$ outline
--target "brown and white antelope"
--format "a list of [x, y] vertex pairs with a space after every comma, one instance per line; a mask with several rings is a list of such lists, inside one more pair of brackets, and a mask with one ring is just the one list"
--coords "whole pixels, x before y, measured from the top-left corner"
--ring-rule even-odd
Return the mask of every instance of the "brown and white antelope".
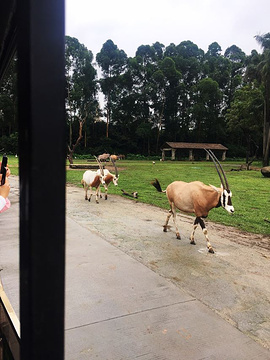
[[[85, 171], [83, 175], [83, 179], [81, 180], [81, 184], [83, 185], [85, 192], [85, 200], [91, 201], [92, 193], [92, 188], [96, 188], [96, 203], [99, 203], [100, 187], [101, 184], [105, 186], [104, 173], [103, 169], [100, 163], [97, 158], [100, 169], [96, 171], [89, 170]], [[88, 199], [88, 188], [90, 191], [90, 196]]]
[[160, 192], [165, 192], [167, 196], [170, 205], [170, 209], [164, 226], [162, 231], [166, 232], [168, 228], [168, 223], [172, 214], [176, 232], [177, 239], [181, 239], [176, 223], [176, 209], [178, 209], [182, 212], [187, 213], [195, 213], [196, 217], [193, 226], [193, 230], [190, 237], [190, 243], [195, 245], [194, 234], [199, 223], [205, 236], [209, 253], [214, 253], [214, 251], [208, 237], [208, 233], [203, 218], [207, 217], [210, 210], [221, 206], [231, 214], [234, 213], [234, 208], [231, 200], [232, 196], [226, 176], [220, 163], [212, 151], [205, 149], [211, 158], [215, 165], [216, 169], [221, 181], [221, 187], [219, 188], [212, 185], [206, 185], [199, 181], [188, 182], [179, 181], [175, 181], [167, 186], [166, 190], [162, 191], [160, 184], [156, 178], [151, 184]]
[[[98, 170], [97, 171], [98, 174], [101, 174], [101, 171], [103, 171], [103, 176], [104, 182], [102, 185], [104, 186], [105, 192], [105, 200], [107, 200], [108, 196], [108, 187], [112, 181], [115, 186], [119, 185], [118, 184], [118, 180], [119, 176], [117, 168], [114, 161], [112, 157], [110, 157], [110, 159], [115, 169], [115, 175], [109, 172], [110, 171], [106, 169]], [[102, 197], [101, 196], [99, 193], [100, 197]], [[99, 192], [100, 193], [100, 189]]]

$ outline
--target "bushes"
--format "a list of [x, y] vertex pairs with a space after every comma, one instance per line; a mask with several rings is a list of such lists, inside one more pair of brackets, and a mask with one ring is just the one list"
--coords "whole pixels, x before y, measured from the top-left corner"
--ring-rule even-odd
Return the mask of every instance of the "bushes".
[[3, 152], [11, 154], [18, 154], [18, 132], [14, 133], [9, 136], [2, 136], [0, 139], [0, 150]]

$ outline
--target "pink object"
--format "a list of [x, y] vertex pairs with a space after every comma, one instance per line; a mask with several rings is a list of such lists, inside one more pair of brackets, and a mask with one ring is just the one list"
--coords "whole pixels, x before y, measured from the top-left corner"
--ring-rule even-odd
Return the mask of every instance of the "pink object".
[[6, 198], [6, 205], [4, 207], [0, 212], [1, 213], [9, 209], [11, 205], [11, 204], [8, 198]]

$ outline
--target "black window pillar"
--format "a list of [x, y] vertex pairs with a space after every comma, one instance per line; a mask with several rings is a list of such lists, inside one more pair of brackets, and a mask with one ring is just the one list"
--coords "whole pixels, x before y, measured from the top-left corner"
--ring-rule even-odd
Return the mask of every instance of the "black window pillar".
[[21, 360], [60, 360], [64, 358], [64, 296], [65, 238], [65, 128], [64, 93], [65, 82], [64, 75], [64, 0], [27, 0], [21, 0], [17, 2], [18, 85], [19, 109], [19, 156], [20, 178], [20, 311], [21, 333]]

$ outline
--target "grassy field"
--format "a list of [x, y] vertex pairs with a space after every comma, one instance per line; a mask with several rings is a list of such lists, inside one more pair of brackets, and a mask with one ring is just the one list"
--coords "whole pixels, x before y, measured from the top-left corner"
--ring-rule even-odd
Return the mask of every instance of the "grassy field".
[[[220, 186], [220, 181], [213, 163], [204, 161], [200, 162], [173, 162], [169, 161], [152, 163], [152, 161], [130, 161], [126, 160], [117, 162], [119, 170], [119, 177], [118, 188], [111, 184], [109, 188], [109, 193], [121, 195], [121, 188], [130, 193], [137, 190], [139, 196], [138, 201], [157, 206], [168, 210], [168, 202], [165, 194], [157, 192], [150, 182], [156, 178], [160, 181], [163, 190], [171, 182], [175, 180], [192, 181], [199, 180], [207, 184], [212, 184], [216, 186]], [[231, 169], [236, 169], [244, 162], [231, 162], [227, 161], [222, 163], [224, 169], [233, 195], [232, 199], [235, 210], [235, 214], [231, 216], [222, 208], [213, 209], [208, 216], [209, 220], [226, 225], [233, 226], [245, 231], [270, 235], [270, 198], [269, 194], [270, 178], [264, 178], [259, 171], [231, 171]], [[81, 187], [80, 183], [84, 170], [67, 170], [67, 182]], [[13, 174], [18, 175], [18, 159], [14, 157], [9, 157], [9, 165]], [[260, 167], [260, 162], [252, 165]], [[75, 163], [85, 162], [77, 160]]]

